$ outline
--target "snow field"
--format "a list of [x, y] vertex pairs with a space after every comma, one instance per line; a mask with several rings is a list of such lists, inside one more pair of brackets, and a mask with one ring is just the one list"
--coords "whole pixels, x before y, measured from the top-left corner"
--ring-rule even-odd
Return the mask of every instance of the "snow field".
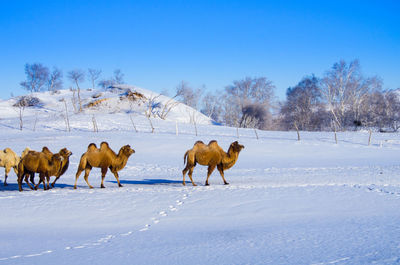
[[[18, 192], [15, 174], [11, 172], [8, 179], [9, 187], [0, 187], [1, 216], [0, 223], [0, 264], [85, 264], [90, 263], [103, 264], [256, 264], [394, 264], [400, 261], [400, 237], [398, 205], [400, 201], [400, 165], [398, 159], [400, 137], [396, 134], [374, 134], [371, 146], [367, 145], [368, 133], [338, 133], [339, 145], [334, 144], [333, 133], [302, 133], [302, 141], [296, 142], [296, 132], [258, 132], [260, 139], [256, 139], [253, 130], [240, 129], [238, 140], [235, 128], [205, 125], [198, 126], [199, 136], [195, 136], [192, 124], [179, 124], [179, 136], [175, 131], [175, 122], [156, 122], [156, 133], [145, 131], [148, 120], [137, 117], [137, 124], [143, 128], [136, 134], [123, 114], [114, 116], [115, 126], [100, 126], [102, 118], [107, 125], [107, 115], [98, 119], [100, 132], [94, 134], [85, 123], [90, 117], [83, 115], [76, 115], [76, 128], [70, 133], [65, 132], [62, 123], [36, 127], [36, 131], [26, 129], [21, 131], [10, 128], [11, 120], [1, 120], [0, 141], [20, 154], [26, 146], [39, 151], [46, 144], [53, 152], [65, 147], [73, 152], [68, 171], [58, 180], [55, 189], [32, 191], [24, 184], [24, 192]], [[215, 138], [225, 151], [235, 139], [245, 146], [235, 166], [224, 174], [230, 185], [225, 186], [216, 170], [211, 177], [209, 187], [203, 186], [206, 178], [206, 167], [197, 165], [194, 171], [194, 181], [201, 186], [194, 187], [188, 182], [186, 187], [182, 186], [183, 155], [197, 139], [206, 142]], [[131, 156], [125, 169], [119, 172], [122, 188], [118, 188], [114, 176], [108, 171], [105, 181], [106, 189], [100, 189], [100, 170], [93, 169], [88, 179], [95, 189], [90, 190], [81, 176], [78, 181], [78, 190], [73, 190], [75, 175], [81, 154], [86, 151], [87, 145], [92, 142], [98, 144], [107, 140], [114, 152], [127, 143], [137, 152]], [[32, 125], [28, 119], [27, 126]]]

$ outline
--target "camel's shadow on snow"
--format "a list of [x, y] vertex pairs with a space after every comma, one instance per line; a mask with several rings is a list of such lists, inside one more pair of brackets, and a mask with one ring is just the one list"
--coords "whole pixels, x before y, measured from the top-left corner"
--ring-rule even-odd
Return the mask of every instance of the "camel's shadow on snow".
[[[122, 184], [137, 185], [169, 185], [173, 184], [174, 186], [177, 185], [182, 185], [182, 181], [173, 180], [163, 179], [144, 179], [142, 180], [120, 180], [121, 185]], [[112, 183], [117, 183], [117, 181], [106, 181]]]
[[[0, 192], [9, 191], [18, 191], [19, 189], [18, 184], [16, 183], [8, 183], [8, 185], [6, 186], [4, 186], [3, 182], [0, 182]], [[73, 185], [66, 184], [62, 183], [56, 183], [54, 187], [50, 188], [52, 189], [56, 189], [61, 188], [59, 189], [69, 188], [73, 188]], [[31, 190], [24, 182], [22, 186], [22, 187], [24, 190], [25, 191]], [[38, 188], [38, 190], [43, 190], [43, 184], [39, 184], [41, 185]]]

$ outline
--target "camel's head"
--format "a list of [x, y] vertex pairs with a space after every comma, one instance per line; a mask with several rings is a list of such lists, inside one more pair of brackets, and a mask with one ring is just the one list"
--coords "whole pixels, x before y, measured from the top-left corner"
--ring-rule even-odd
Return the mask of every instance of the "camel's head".
[[135, 153], [135, 150], [130, 147], [130, 145], [126, 145], [121, 148], [122, 153], [126, 155], [128, 157], [134, 153]]
[[59, 153], [62, 157], [67, 158], [72, 155], [72, 152], [67, 149], [68, 148], [64, 148], [60, 150]]
[[237, 142], [239, 141], [237, 141], [233, 142], [230, 146], [230, 150], [231, 149], [235, 152], [239, 153], [243, 148], [244, 150], [244, 145], [241, 145]]

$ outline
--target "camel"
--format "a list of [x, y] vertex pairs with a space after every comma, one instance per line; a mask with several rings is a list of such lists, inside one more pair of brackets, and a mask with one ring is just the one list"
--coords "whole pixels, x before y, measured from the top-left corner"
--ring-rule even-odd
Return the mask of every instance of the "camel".
[[104, 183], [104, 179], [108, 169], [109, 168], [114, 175], [117, 181], [119, 187], [123, 187], [120, 183], [119, 178], [118, 171], [122, 170], [126, 166], [128, 159], [135, 151], [128, 145], [123, 146], [119, 151], [118, 155], [110, 148], [107, 142], [102, 142], [99, 149], [94, 143], [89, 144], [87, 151], [82, 155], [80, 161], [76, 175], [76, 180], [74, 185], [74, 189], [76, 189], [78, 179], [83, 170], [85, 172], [84, 179], [90, 188], [93, 188], [88, 181], [88, 177], [90, 172], [93, 167], [101, 168], [102, 177], [101, 184], [101, 188], [105, 188]]
[[[29, 151], [21, 160], [18, 166], [18, 179], [19, 191], [22, 191], [22, 181], [25, 175], [25, 181], [31, 189], [35, 189], [31, 185], [28, 180], [28, 175], [32, 176], [35, 173], [39, 173], [39, 175], [41, 182], [45, 183], [45, 178], [49, 178], [51, 176], [56, 175], [60, 173], [62, 169], [62, 165], [64, 158], [59, 154], [54, 154], [49, 161], [48, 157], [44, 153], [40, 152], [33, 151]], [[44, 190], [47, 190], [46, 185], [43, 185]], [[37, 186], [34, 187], [37, 189]]]
[[208, 170], [207, 177], [205, 184], [207, 186], [209, 185], [208, 181], [210, 177], [216, 166], [223, 180], [225, 185], [229, 184], [224, 177], [224, 171], [232, 167], [236, 162], [238, 158], [240, 151], [245, 147], [241, 145], [236, 141], [231, 144], [229, 148], [227, 153], [225, 153], [215, 140], [211, 140], [207, 146], [201, 141], [197, 141], [194, 145], [194, 147], [186, 152], [184, 156], [184, 162], [186, 165], [182, 172], [183, 174], [183, 185], [186, 185], [185, 180], [185, 176], [188, 170], [189, 171], [188, 175], [194, 187], [197, 185], [193, 182], [192, 175], [194, 168], [197, 164], [208, 166]]
[[[5, 148], [5, 149], [0, 151], [0, 167], [4, 167], [5, 169], [5, 175], [4, 186], [8, 186], [7, 181], [8, 175], [11, 169], [12, 168], [13, 168], [16, 175], [18, 175], [18, 162], [19, 164], [21, 158], [11, 149], [9, 148]], [[30, 149], [26, 147], [21, 156], [22, 158]]]
[[[73, 153], [66, 148], [62, 148], [58, 153], [59, 154], [63, 157], [62, 167], [61, 171], [56, 174], [58, 175], [55, 175], [56, 178], [51, 185], [51, 187], [54, 187], [57, 180], [65, 173], [69, 166], [69, 158], [72, 154]], [[53, 154], [46, 146], [44, 147], [43, 147], [41, 152], [50, 160], [53, 155]], [[34, 174], [32, 174], [30, 178], [30, 182], [37, 188], [41, 182], [41, 180], [39, 180], [39, 184], [35, 185], [34, 178]], [[47, 188], [50, 189], [49, 181], [51, 176], [47, 176], [46, 178], [47, 182]]]

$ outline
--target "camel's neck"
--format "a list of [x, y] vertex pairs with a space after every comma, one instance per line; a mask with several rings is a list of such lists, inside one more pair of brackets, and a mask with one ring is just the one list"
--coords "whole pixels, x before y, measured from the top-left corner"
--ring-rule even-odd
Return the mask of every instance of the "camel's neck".
[[227, 153], [224, 152], [224, 153], [222, 161], [223, 167], [224, 169], [228, 169], [232, 167], [236, 162], [238, 158], [238, 152], [234, 152], [230, 146]]
[[120, 151], [117, 156], [115, 160], [115, 163], [114, 167], [118, 170], [122, 169], [123, 168], [124, 168], [127, 163], [128, 159], [129, 158]]
[[62, 166], [62, 162], [57, 160], [53, 160], [52, 162], [52, 166], [50, 172], [49, 171], [49, 176], [57, 176], [58, 174], [61, 170]]

